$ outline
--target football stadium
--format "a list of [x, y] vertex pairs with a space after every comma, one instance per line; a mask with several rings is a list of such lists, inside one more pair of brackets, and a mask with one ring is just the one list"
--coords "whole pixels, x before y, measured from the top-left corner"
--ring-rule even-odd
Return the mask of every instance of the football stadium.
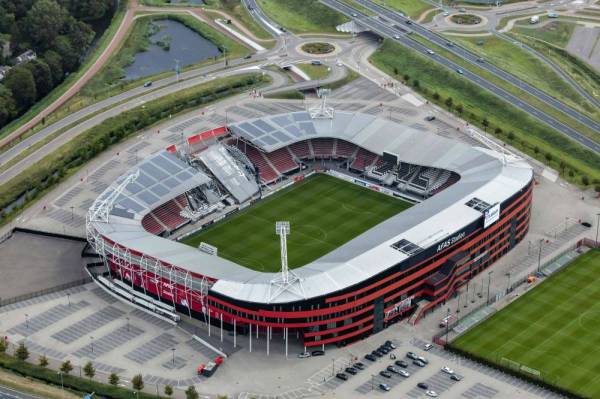
[[305, 348], [348, 344], [377, 332], [404, 318], [414, 323], [453, 294], [472, 277], [486, 269], [523, 239], [529, 226], [533, 180], [532, 168], [519, 157], [454, 141], [413, 126], [363, 113], [342, 112], [327, 108], [324, 101], [319, 108], [251, 119], [195, 134], [140, 161], [99, 196], [88, 211], [86, 223], [87, 240], [103, 261], [93, 273], [98, 285], [175, 322], [182, 314], [236, 334], [265, 333], [283, 335], [287, 347], [288, 335]]

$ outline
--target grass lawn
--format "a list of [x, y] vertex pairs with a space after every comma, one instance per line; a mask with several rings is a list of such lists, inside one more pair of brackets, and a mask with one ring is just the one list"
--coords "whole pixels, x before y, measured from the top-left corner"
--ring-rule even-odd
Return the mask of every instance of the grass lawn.
[[[553, 44], [559, 47], [565, 47], [570, 39], [576, 24], [571, 22], [559, 21], [555, 20], [543, 26], [532, 27], [526, 19], [523, 24], [520, 20], [513, 28], [510, 32], [521, 34]], [[529, 26], [531, 27], [523, 27], [525, 26]]]
[[430, 4], [420, 0], [374, 0], [375, 2], [397, 10], [410, 17], [413, 19], [417, 19], [422, 13], [429, 9], [435, 8]]
[[453, 341], [450, 345], [491, 361], [507, 365], [506, 359], [540, 371], [543, 379], [587, 397], [600, 397], [600, 381], [597, 377], [600, 369], [600, 357], [597, 352], [600, 342], [600, 251], [596, 250], [582, 255], [571, 264], [478, 326]]
[[252, 269], [267, 272], [275, 272], [280, 270], [280, 247], [279, 238], [275, 233], [275, 222], [282, 220], [290, 221], [290, 234], [288, 238], [288, 260], [290, 269], [300, 267], [328, 253], [372, 227], [411, 206], [411, 204], [327, 175], [316, 175], [294, 185], [273, 195], [209, 228], [184, 240], [186, 244], [197, 246], [203, 241], [217, 247], [220, 256]]
[[337, 25], [347, 22], [348, 18], [341, 14], [322, 4], [317, 0], [258, 0], [258, 3], [265, 14], [282, 26], [291, 31], [297, 33], [340, 33], [335, 30]]
[[595, 112], [597, 118], [600, 118], [600, 112], [546, 64], [530, 53], [507, 41], [493, 36], [487, 37], [476, 37], [470, 38], [466, 37], [452, 36], [452, 40], [457, 42], [484, 58], [487, 62], [491, 63], [507, 71], [543, 91], [577, 109], [581, 112], [588, 113], [593, 117]]
[[[483, 129], [484, 120], [488, 122], [487, 130], [518, 149], [547, 164], [561, 173], [567, 179], [580, 185], [584, 174], [592, 181], [600, 178], [600, 156], [583, 147], [494, 95], [465, 79], [455, 72], [440, 65], [413, 50], [408, 49], [387, 39], [380, 48], [371, 56], [370, 61], [377, 67], [389, 75], [400, 79], [405, 75], [409, 76], [410, 84], [428, 99], [453, 112], [465, 120]], [[449, 97], [452, 99], [451, 106], [446, 105]], [[462, 111], [457, 110], [460, 103]]]
[[274, 40], [270, 33], [263, 29], [248, 12], [246, 8], [242, 5], [240, 0], [219, 0], [220, 5], [224, 11], [233, 16], [258, 38], [264, 40]]
[[301, 64], [296, 65], [312, 79], [310, 80], [318, 80], [326, 78], [330, 72], [330, 67], [323, 65]]

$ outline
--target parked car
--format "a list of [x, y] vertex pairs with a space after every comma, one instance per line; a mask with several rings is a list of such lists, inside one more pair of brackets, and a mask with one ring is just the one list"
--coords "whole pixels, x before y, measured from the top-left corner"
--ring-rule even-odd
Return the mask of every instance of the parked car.
[[454, 374], [454, 370], [453, 370], [446, 366], [442, 367], [441, 371], [448, 374]]
[[398, 369], [398, 374], [406, 378], [408, 378], [410, 375], [410, 373], [405, 370], [400, 369], [399, 371]]
[[406, 356], [409, 358], [414, 360], [418, 358], [418, 356], [413, 352], [409, 352], [411, 351], [407, 352]]
[[424, 345], [424, 349], [425, 351], [429, 351], [432, 347], [433, 349], [433, 345], [429, 343], [428, 343]]
[[371, 354], [367, 354], [363, 357], [366, 359], [370, 361], [376, 361], [376, 357], [373, 355]]
[[395, 363], [398, 366], [404, 368], [408, 367], [408, 363], [404, 362], [406, 361], [400, 360], [396, 360]]
[[392, 349], [396, 349], [397, 348], [395, 344], [392, 341], [388, 340], [383, 344], [386, 346]]
[[386, 370], [393, 373], [398, 374], [399, 370], [395, 367], [390, 365], [390, 366], [387, 367]]
[[346, 374], [342, 373], [337, 373], [336, 375], [336, 379], [337, 378], [341, 380], [346, 381], [348, 380], [348, 376]]
[[311, 357], [311, 354], [308, 352], [303, 352], [299, 354], [298, 353], [298, 358], [307, 358]]
[[430, 115], [425, 118], [426, 121], [430, 121], [430, 122], [436, 119], [436, 117], [432, 115]]
[[386, 384], [384, 383], [380, 383], [379, 386], [380, 389], [387, 392], [388, 390], [389, 392], [391, 388]]
[[362, 362], [356, 362], [353, 366], [355, 369], [362, 370], [366, 367], [365, 366]]
[[377, 350], [375, 350], [371, 353], [377, 357], [382, 357], [384, 355], [381, 351]]
[[430, 397], [438, 397], [438, 395], [435, 391], [431, 390], [429, 390], [425, 392], [426, 395]]
[[450, 374], [450, 379], [456, 381], [461, 381], [463, 377], [462, 376], [455, 373], [451, 375]]
[[425, 367], [426, 365], [426, 364], [419, 360], [415, 360], [414, 359], [413, 364], [419, 367]]
[[315, 350], [311, 352], [311, 354], [313, 357], [318, 356], [322, 356], [326, 353], [322, 350]]
[[382, 372], [381, 370], [379, 374], [383, 377], [387, 378], [391, 378], [392, 375], [388, 372], [384, 370]]
[[428, 390], [428, 388], [429, 388], [427, 384], [423, 382], [419, 382], [417, 385], [417, 387], [422, 388], [420, 389]]
[[357, 370], [351, 367], [347, 367], [346, 369], [345, 367], [345, 372], [352, 375], [356, 375], [357, 374]]
[[424, 363], [424, 364], [428, 364], [429, 363], [427, 359], [422, 356], [417, 356], [417, 359], [415, 360], [418, 360]]

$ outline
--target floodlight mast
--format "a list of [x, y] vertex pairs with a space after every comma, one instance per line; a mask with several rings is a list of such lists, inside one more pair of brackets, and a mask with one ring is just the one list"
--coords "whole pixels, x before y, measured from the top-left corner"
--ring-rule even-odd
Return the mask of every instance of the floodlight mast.
[[327, 96], [331, 93], [331, 89], [321, 88], [316, 91], [318, 96], [321, 100], [319, 105], [310, 109], [309, 110], [310, 117], [313, 119], [334, 119], [334, 108], [327, 105]]
[[281, 278], [283, 283], [286, 284], [289, 282], [288, 264], [287, 255], [287, 237], [290, 233], [290, 226], [289, 221], [277, 221], [276, 224], [276, 234], [280, 236], [281, 265]]
[[[276, 277], [271, 280], [271, 285], [269, 289], [269, 302], [276, 298], [284, 292], [290, 292], [301, 298], [306, 298], [302, 285], [301, 280], [296, 274], [289, 270], [287, 252], [287, 237], [290, 233], [290, 225], [289, 221], [277, 221], [275, 225], [275, 233], [280, 236], [281, 258], [281, 272]], [[272, 286], [276, 287], [273, 293], [271, 290]]]

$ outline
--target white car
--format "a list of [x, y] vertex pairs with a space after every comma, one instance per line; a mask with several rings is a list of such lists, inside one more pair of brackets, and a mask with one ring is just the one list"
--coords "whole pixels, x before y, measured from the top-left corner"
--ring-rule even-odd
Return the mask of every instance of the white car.
[[426, 52], [431, 55], [434, 55], [435, 53], [433, 50], [429, 49], [427, 49]]
[[450, 13], [446, 11], [446, 12], [443, 13], [443, 16], [449, 16], [450, 14]]
[[400, 369], [397, 373], [402, 376], [408, 378], [410, 375], [410, 373], [405, 370]]
[[394, 34], [394, 39], [399, 40], [400, 38], [400, 36], [396, 34], [395, 36]]
[[298, 358], [307, 358], [311, 357], [311, 354], [308, 352], [303, 352], [298, 354]]
[[425, 392], [426, 395], [430, 397], [438, 397], [438, 395], [435, 391], [431, 390], [429, 390]]
[[453, 370], [446, 366], [445, 366], [440, 370], [443, 372], [451, 375], [454, 374], [454, 370]]
[[421, 356], [417, 356], [417, 359], [415, 360], [418, 360], [425, 364], [428, 364], [429, 363], [427, 359]]
[[432, 349], [433, 345], [429, 343], [428, 343], [424, 345], [424, 350], [426, 351], [430, 351], [428, 350]]

